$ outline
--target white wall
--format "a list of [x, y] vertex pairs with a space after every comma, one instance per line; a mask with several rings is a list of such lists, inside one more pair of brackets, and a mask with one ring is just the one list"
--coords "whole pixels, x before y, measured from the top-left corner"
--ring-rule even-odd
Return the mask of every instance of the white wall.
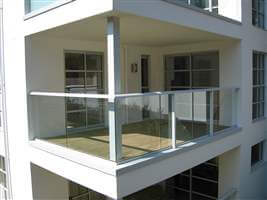
[[59, 176], [37, 166], [32, 164], [31, 167], [32, 179], [33, 195], [33, 199], [36, 200], [67, 200], [69, 199], [69, 195], [68, 180], [65, 179]]
[[219, 156], [219, 197], [222, 196], [228, 192], [232, 189], [238, 189], [239, 187], [240, 173], [240, 148], [238, 147], [223, 154]]
[[242, 0], [231, 0], [233, 1], [225, 0], [218, 0], [219, 12], [220, 15], [236, 20], [241, 22], [242, 21], [241, 16], [241, 8]]

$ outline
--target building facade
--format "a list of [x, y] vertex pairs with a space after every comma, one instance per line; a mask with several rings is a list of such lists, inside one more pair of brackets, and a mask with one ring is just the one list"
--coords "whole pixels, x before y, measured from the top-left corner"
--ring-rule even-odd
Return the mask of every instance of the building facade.
[[258, 200], [267, 199], [267, 146], [266, 107], [267, 23], [267, 1], [263, 0], [93, 0], [22, 0], [15, 2], [4, 0], [1, 4], [0, 42], [1, 80], [0, 115], [0, 200], [14, 199], [41, 200], [104, 200], [108, 199], [125, 200]]

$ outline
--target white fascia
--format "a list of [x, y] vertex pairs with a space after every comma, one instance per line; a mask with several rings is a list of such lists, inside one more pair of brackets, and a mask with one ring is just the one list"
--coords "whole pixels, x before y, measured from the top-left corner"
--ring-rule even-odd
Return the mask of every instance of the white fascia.
[[53, 5], [47, 7], [40, 10], [40, 12], [36, 11], [32, 14], [25, 15], [24, 20], [24, 35], [26, 36], [30, 35], [50, 29], [70, 23], [72, 23], [84, 19], [105, 13], [113, 11], [113, 0], [76, 0], [74, 1], [70, 1], [66, 3], [66, 2], [61, 5], [55, 5], [53, 8]]
[[242, 23], [238, 21], [205, 11], [201, 9], [190, 6], [185, 5], [173, 0], [160, 0], [140, 1], [136, 1], [114, 0], [114, 11], [131, 14], [139, 16], [146, 17], [186, 27], [197, 29], [208, 32], [230, 37], [234, 39], [242, 39]]

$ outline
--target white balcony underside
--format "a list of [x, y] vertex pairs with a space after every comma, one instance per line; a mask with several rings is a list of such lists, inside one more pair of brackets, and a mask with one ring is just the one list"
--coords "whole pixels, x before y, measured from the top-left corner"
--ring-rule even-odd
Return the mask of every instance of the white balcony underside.
[[175, 149], [163, 150], [162, 152], [149, 154], [141, 158], [121, 165], [117, 165], [113, 162], [101, 159], [78, 152], [62, 147], [38, 140], [30, 142], [31, 148], [31, 162], [39, 166], [63, 177], [115, 199], [123, 197], [140, 190], [146, 187], [164, 180], [176, 174], [178, 174], [199, 164], [211, 159], [237, 147], [241, 145], [241, 140], [242, 132], [240, 128], [231, 128], [215, 136], [202, 138], [196, 141], [185, 144]]

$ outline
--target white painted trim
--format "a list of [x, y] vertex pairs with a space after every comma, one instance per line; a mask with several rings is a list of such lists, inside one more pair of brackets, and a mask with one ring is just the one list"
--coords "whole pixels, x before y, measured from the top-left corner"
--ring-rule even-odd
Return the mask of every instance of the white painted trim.
[[[56, 2], [52, 3], [49, 5], [43, 7], [37, 10], [33, 11], [30, 12], [25, 14], [24, 19], [25, 20], [27, 20], [34, 17], [45, 13], [49, 11], [57, 8], [64, 5], [74, 1], [77, 1], [75, 0], [57, 0]], [[26, 11], [26, 6], [25, 4], [25, 13]]]
[[157, 92], [142, 93], [138, 93], [120, 94], [114, 96], [117, 98], [126, 98], [131, 97], [148, 96], [160, 95], [177, 94], [191, 93], [200, 92], [208, 92], [215, 91], [232, 90], [239, 90], [239, 88], [237, 87], [222, 87], [220, 88], [215, 88], [201, 89], [197, 89], [179, 90], [175, 91]]
[[115, 171], [117, 164], [114, 162], [84, 153], [73, 150], [72, 149], [57, 145], [56, 145], [42, 140], [36, 139], [29, 142], [30, 146], [49, 153], [71, 161], [76, 162], [76, 163], [102, 172], [110, 175], [115, 176], [116, 175]]
[[241, 22], [237, 20], [226, 17], [209, 11], [199, 8], [193, 5], [189, 5], [185, 3], [177, 1], [178, 0], [161, 0], [167, 2], [167, 3], [171, 3], [171, 4], [183, 7], [189, 9], [199, 12], [203, 14], [209, 15], [209, 16], [217, 18], [221, 20], [223, 20], [230, 23], [238, 25], [242, 25], [242, 22]]
[[44, 96], [61, 97], [70, 97], [83, 98], [87, 98], [104, 99], [108, 99], [108, 95], [102, 94], [93, 94], [77, 93], [72, 93], [50, 92], [33, 91], [29, 93], [32, 96]]

